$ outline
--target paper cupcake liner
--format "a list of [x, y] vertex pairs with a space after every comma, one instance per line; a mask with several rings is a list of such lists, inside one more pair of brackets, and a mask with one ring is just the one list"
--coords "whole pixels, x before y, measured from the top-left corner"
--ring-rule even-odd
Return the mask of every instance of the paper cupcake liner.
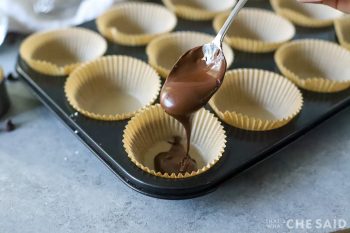
[[36, 33], [30, 36], [21, 44], [20, 51], [20, 56], [30, 67], [39, 72], [44, 74], [56, 76], [62, 76], [67, 75], [73, 71], [78, 66], [82, 63], [94, 59], [103, 55], [107, 48], [107, 42], [101, 36], [94, 32], [83, 28], [68, 28], [66, 29], [62, 29]]
[[339, 19], [335, 21], [334, 26], [335, 24], [335, 29], [337, 36], [338, 39], [341, 45], [342, 46], [347, 49], [350, 50], [350, 16], [348, 16]]
[[2, 68], [0, 66], [0, 83], [3, 81], [4, 77], [4, 73]]
[[[212, 41], [214, 37], [208, 34], [201, 33], [197, 32], [177, 32], [171, 33], [161, 36], [155, 39], [147, 46], [146, 51], [148, 57], [148, 61], [151, 66], [154, 67], [163, 78], [166, 78], [169, 74], [172, 68], [178, 59], [188, 50]], [[223, 43], [223, 50], [226, 60], [228, 68], [232, 64], [234, 57], [232, 49], [225, 43]]]
[[314, 27], [314, 28], [331, 26], [335, 19], [342, 17], [344, 13], [325, 5], [321, 4], [301, 3], [295, 0], [269, 0], [274, 10], [279, 14], [285, 17], [294, 23], [300, 26], [309, 27]]
[[270, 130], [284, 126], [296, 116], [301, 110], [303, 103], [302, 94], [296, 86], [288, 80], [281, 76], [275, 73], [267, 71], [255, 69], [238, 69], [227, 72], [223, 83], [220, 89], [212, 98], [209, 103], [218, 116], [227, 123], [238, 128], [255, 131], [263, 131]]
[[[199, 169], [191, 173], [179, 174], [172, 173], [172, 174], [157, 172], [154, 169], [154, 158], [158, 153], [168, 151], [170, 146], [167, 142], [175, 136], [179, 136], [186, 139], [184, 127], [172, 117], [165, 113], [159, 104], [156, 105], [148, 107], [129, 121], [124, 131], [123, 140], [124, 148], [132, 162], [141, 169], [146, 172], [159, 177], [170, 178], [185, 178], [197, 175], [207, 171], [222, 157], [226, 142], [226, 136], [223, 127], [218, 119], [211, 113], [203, 108], [196, 113], [193, 119], [191, 141], [190, 156], [196, 160]], [[185, 144], [187, 140], [182, 140]]]
[[285, 76], [298, 85], [298, 86], [311, 91], [320, 92], [335, 92], [343, 90], [350, 86], [350, 51], [347, 50], [334, 43], [320, 40], [305, 39], [307, 40], [297, 40], [284, 45], [275, 52], [275, 61], [279, 69]]
[[227, 12], [236, 4], [237, 0], [224, 0], [220, 1], [220, 5], [216, 0], [199, 0], [201, 1], [195, 0], [162, 0], [164, 4], [178, 16], [185, 19], [192, 20], [196, 21], [209, 20], [213, 19], [216, 15], [225, 12]]
[[131, 3], [120, 3], [97, 18], [96, 22], [99, 32], [113, 42], [124, 45], [133, 46], [145, 45], [157, 36], [173, 30], [177, 23], [177, 18], [173, 13], [164, 7], [158, 4], [150, 3], [133, 2]]
[[141, 109], [153, 103], [156, 99], [160, 90], [161, 83], [160, 78], [156, 72], [147, 64], [140, 60], [131, 57], [123, 56], [106, 56], [83, 65], [74, 71], [68, 78], [65, 85], [65, 94], [71, 106], [82, 114], [93, 119], [110, 121], [113, 120], [121, 120], [129, 118]]
[[[225, 38], [225, 41], [234, 48], [242, 51], [259, 53], [266, 52], [271, 52], [275, 50], [284, 43], [292, 39], [295, 34], [295, 27], [287, 20], [269, 11], [255, 8], [244, 8], [239, 13], [229, 29]], [[213, 26], [216, 32], [220, 30], [224, 23], [229, 13], [224, 13], [216, 16], [213, 22]]]

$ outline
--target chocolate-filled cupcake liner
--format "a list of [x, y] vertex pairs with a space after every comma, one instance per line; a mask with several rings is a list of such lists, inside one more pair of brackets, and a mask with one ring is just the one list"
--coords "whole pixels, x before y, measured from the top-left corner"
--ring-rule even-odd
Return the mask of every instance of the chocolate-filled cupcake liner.
[[82, 63], [92, 60], [101, 56], [104, 54], [107, 48], [107, 43], [103, 37], [93, 31], [82, 28], [67, 28], [65, 29], [60, 29], [51, 31], [35, 33], [27, 38], [25, 40], [21, 45], [20, 50], [20, 56], [30, 67], [39, 72], [47, 75], [60, 76], [67, 75]]
[[97, 18], [96, 22], [99, 32], [113, 42], [124, 45], [133, 46], [145, 45], [157, 36], [172, 31], [175, 27], [177, 23], [177, 18], [173, 13], [166, 8], [158, 4], [150, 3], [133, 2], [131, 3], [120, 3]]
[[4, 115], [5, 115], [8, 110], [10, 106], [9, 100], [5, 84], [4, 75], [2, 68], [0, 66], [0, 118]]
[[157, 73], [147, 64], [142, 61], [135, 58], [124, 56], [106, 56], [85, 64], [76, 69], [68, 78], [65, 85], [65, 93], [69, 102], [77, 111], [86, 116], [94, 119], [110, 121], [111, 120], [120, 120], [129, 118], [141, 109], [153, 103], [157, 98], [161, 85], [161, 80]]
[[347, 49], [350, 50], [350, 16], [346, 16], [336, 20], [334, 24], [335, 26], [335, 30], [339, 41], [341, 45], [342, 46]]
[[[260, 53], [273, 51], [286, 42], [292, 39], [295, 34], [295, 27], [287, 20], [282, 17], [275, 14], [270, 11], [253, 8], [244, 8], [239, 13], [234, 21], [228, 30], [225, 41], [234, 48], [242, 51]], [[213, 24], [215, 31], [218, 32], [223, 25], [229, 13], [224, 13], [215, 17]]]
[[328, 6], [322, 4], [302, 3], [295, 0], [269, 0], [275, 12], [285, 17], [297, 25], [307, 27], [311, 27], [315, 28], [331, 26], [335, 19], [342, 17], [345, 14], [337, 10]]
[[343, 90], [350, 86], [350, 51], [334, 43], [321, 40], [305, 39], [307, 40], [297, 40], [284, 45], [275, 52], [275, 61], [279, 69], [285, 76], [298, 85], [298, 86], [311, 91], [320, 92], [335, 92]]
[[217, 115], [225, 122], [235, 127], [247, 130], [258, 131], [263, 131], [270, 130], [284, 126], [294, 118], [301, 110], [303, 103], [302, 95], [298, 88], [291, 82], [285, 78], [273, 72], [255, 69], [238, 69], [229, 71], [226, 73], [224, 81], [220, 89], [212, 98], [209, 103]]
[[[176, 62], [184, 53], [193, 48], [204, 44], [212, 41], [214, 37], [208, 34], [196, 32], [176, 32], [174, 33], [170, 33], [166, 35], [161, 36], [155, 39], [147, 46], [146, 51], [148, 57], [148, 61], [151, 66], [154, 67], [163, 78], [166, 78], [169, 74], [172, 68]], [[232, 49], [225, 43], [223, 43], [223, 50], [226, 60], [228, 68], [232, 64], [234, 57]]]
[[182, 142], [185, 149], [186, 138], [185, 131], [182, 125], [176, 120], [164, 112], [160, 105], [158, 104], [147, 108], [135, 115], [128, 123], [124, 131], [123, 140], [124, 148], [132, 162], [138, 167], [144, 171], [153, 175], [166, 178], [185, 178], [197, 175], [207, 171], [222, 157], [226, 142], [226, 136], [223, 127], [218, 119], [211, 113], [203, 108], [194, 115], [192, 128], [191, 141], [191, 145], [189, 155], [197, 161], [198, 170], [191, 173], [179, 174], [172, 173], [172, 174], [157, 172], [154, 169], [154, 158], [158, 153], [168, 151], [170, 147], [168, 141], [172, 140], [174, 136], [179, 136], [183, 139]]
[[185, 19], [198, 21], [205, 20], [209, 20], [213, 19], [216, 15], [225, 12], [227, 12], [236, 4], [237, 0], [221, 0], [218, 4], [218, 1], [214, 0], [163, 0], [163, 3], [178, 16]]

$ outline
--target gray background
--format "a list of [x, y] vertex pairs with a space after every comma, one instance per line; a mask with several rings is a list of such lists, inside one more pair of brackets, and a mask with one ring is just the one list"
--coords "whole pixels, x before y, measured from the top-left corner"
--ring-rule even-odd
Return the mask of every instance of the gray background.
[[[234, 179], [227, 182], [213, 193], [196, 199], [179, 201], [160, 200], [142, 195], [128, 188], [111, 173], [73, 134], [32, 96], [27, 87], [19, 82], [7, 83], [13, 107], [6, 117], [0, 120], [0, 233], [48, 232], [228, 232], [330, 232], [336, 228], [316, 229], [316, 224], [310, 229], [288, 229], [285, 222], [298, 219], [315, 221], [317, 219], [327, 220], [344, 219], [350, 228], [350, 154], [350, 126], [349, 121], [350, 109], [345, 111], [310, 133], [301, 140], [281, 151], [274, 157]], [[18, 44], [0, 47], [0, 65], [4, 67], [7, 73], [14, 68]], [[19, 128], [9, 134], [3, 130], [4, 120], [10, 116]]]

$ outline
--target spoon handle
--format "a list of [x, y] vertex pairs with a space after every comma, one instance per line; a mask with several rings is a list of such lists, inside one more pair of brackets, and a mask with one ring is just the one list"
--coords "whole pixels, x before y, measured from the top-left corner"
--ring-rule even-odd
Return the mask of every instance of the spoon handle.
[[238, 0], [238, 1], [234, 7], [226, 20], [224, 24], [213, 41], [213, 43], [217, 45], [220, 48], [224, 38], [226, 34], [228, 29], [232, 23], [235, 17], [248, 0]]

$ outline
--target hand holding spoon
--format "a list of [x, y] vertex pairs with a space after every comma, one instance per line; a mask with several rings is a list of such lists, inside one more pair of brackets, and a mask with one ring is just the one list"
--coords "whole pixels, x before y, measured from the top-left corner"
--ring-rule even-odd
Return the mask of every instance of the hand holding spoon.
[[[191, 121], [193, 114], [207, 103], [212, 96], [218, 89], [223, 81], [227, 66], [225, 58], [222, 49], [222, 42], [229, 27], [241, 8], [242, 8], [248, 0], [239, 0], [231, 12], [223, 26], [218, 33], [214, 40], [210, 43], [191, 49], [181, 56], [174, 66], [166, 80], [162, 88], [160, 96], [160, 102], [163, 109], [170, 115], [179, 121], [185, 127], [187, 138], [187, 154], [182, 156], [182, 162], [180, 163], [180, 172], [190, 172], [197, 166], [192, 166], [194, 162], [188, 154], [190, 146], [191, 128]], [[171, 160], [170, 152], [157, 159], [162, 159]], [[190, 166], [192, 170], [181, 169]], [[163, 161], [157, 161], [161, 164]]]

